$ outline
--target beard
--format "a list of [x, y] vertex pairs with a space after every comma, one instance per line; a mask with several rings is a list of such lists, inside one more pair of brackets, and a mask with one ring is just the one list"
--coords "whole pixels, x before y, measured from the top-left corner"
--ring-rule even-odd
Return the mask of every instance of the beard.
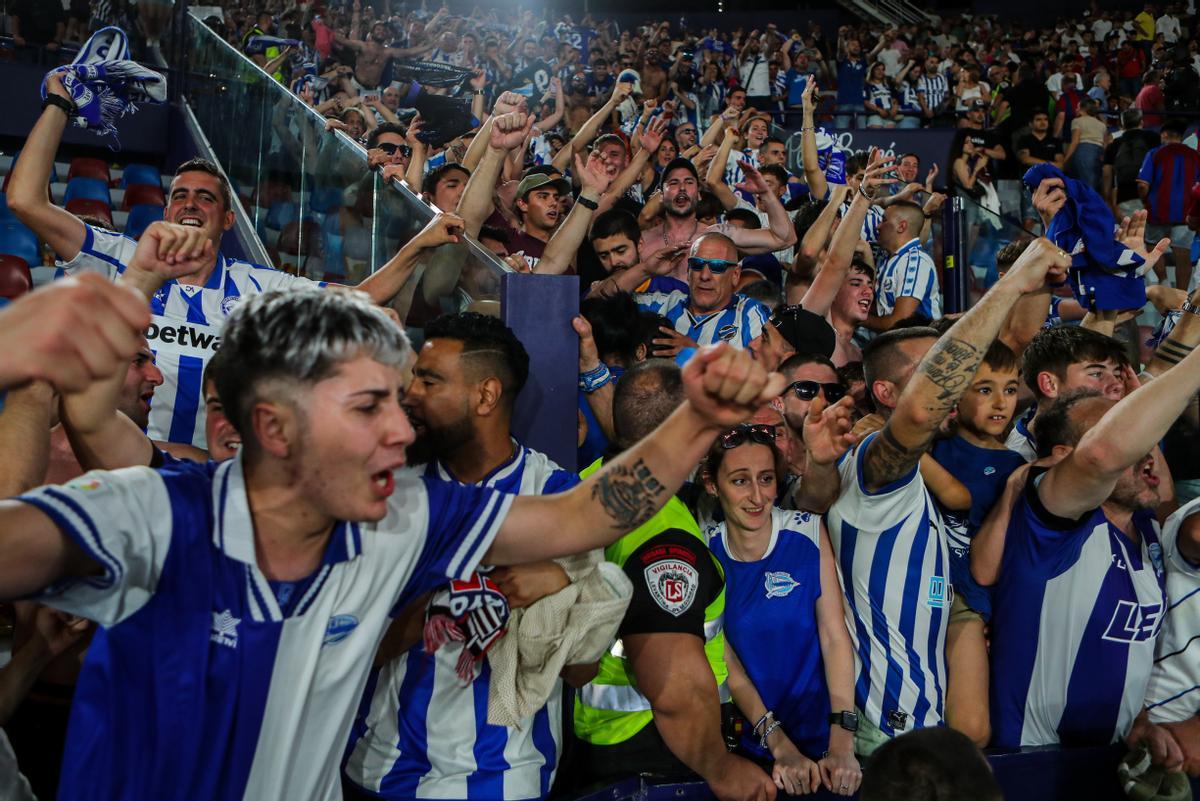
[[689, 217], [695, 214], [698, 204], [698, 198], [690, 197], [690, 204], [686, 207], [679, 207], [675, 205], [674, 198], [665, 207], [665, 213], [669, 216], [683, 218]]
[[474, 435], [469, 420], [465, 418], [449, 425], [438, 427], [426, 427], [406, 450], [407, 463], [415, 465], [426, 464], [447, 456], [473, 439]]

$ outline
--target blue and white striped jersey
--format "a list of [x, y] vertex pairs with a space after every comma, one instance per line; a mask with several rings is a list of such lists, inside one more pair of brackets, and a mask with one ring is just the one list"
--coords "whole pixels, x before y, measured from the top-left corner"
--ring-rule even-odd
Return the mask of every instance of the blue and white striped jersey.
[[944, 74], [925, 74], [917, 81], [917, 93], [924, 95], [927, 107], [935, 111], [943, 102], [950, 92], [949, 82]]
[[1155, 662], [1147, 689], [1145, 702], [1150, 720], [1156, 722], [1186, 721], [1200, 712], [1200, 565], [1191, 563], [1179, 551], [1177, 541], [1180, 526], [1186, 518], [1200, 511], [1200, 499], [1195, 499], [1170, 516], [1163, 527], [1161, 546], [1167, 577], [1166, 585], [1168, 605], [1157, 646]]
[[342, 798], [339, 765], [376, 649], [393, 614], [413, 599], [453, 578], [470, 577], [499, 530], [514, 498], [487, 488], [465, 487], [399, 470], [385, 519], [373, 524], [337, 523], [321, 563], [293, 604], [280, 600], [259, 568], [241, 457], [218, 464], [177, 461], [157, 470], [143, 467], [89, 473], [63, 486], [39, 488], [20, 499], [44, 511], [104, 572], [51, 587], [37, 600], [100, 623], [79, 679], [69, 725], [61, 798], [142, 801], [182, 798], [259, 801]]
[[[487, 724], [490, 667], [485, 658], [473, 683], [465, 686], [455, 670], [460, 648], [447, 646], [430, 656], [420, 643], [372, 675], [352, 734], [345, 774], [354, 784], [386, 799], [485, 799], [489, 801], [542, 798], [549, 794], [562, 745], [562, 692], [554, 692], [546, 706], [515, 729]], [[542, 453], [519, 446], [515, 457], [478, 484], [510, 494], [537, 495], [563, 492], [580, 482], [576, 474], [562, 469]], [[428, 464], [422, 472], [428, 480], [456, 482], [446, 469], [437, 462]]]
[[[185, 284], [172, 280], [165, 283], [151, 301], [152, 321], [146, 336], [165, 381], [155, 392], [147, 432], [152, 439], [189, 444], [205, 449], [205, 408], [202, 383], [203, 368], [219, 347], [222, 329], [228, 316], [243, 296], [311, 284], [310, 280], [258, 265], [218, 255], [216, 267], [205, 286]], [[84, 272], [97, 272], [115, 280], [124, 270], [134, 254], [138, 242], [128, 237], [88, 228], [80, 254], [62, 266], [68, 275]]]
[[936, 268], [932, 259], [920, 246], [920, 239], [914, 238], [900, 248], [898, 252], [882, 263], [878, 271], [876, 301], [878, 315], [885, 316], [893, 312], [899, 297], [915, 297], [919, 302], [917, 312], [933, 320], [940, 319], [942, 315], [942, 301]]
[[1035, 487], [1042, 476], [1036, 476], [1016, 504], [1008, 528], [1001, 570], [992, 601], [991, 674], [991, 713], [994, 744], [1001, 747], [1053, 745], [1105, 745], [1122, 738], [1143, 706], [1165, 607], [1164, 574], [1157, 522], [1150, 511], [1135, 512], [1134, 523], [1140, 536], [1136, 543], [1109, 522], [1099, 507], [1077, 522], [1055, 518], [1043, 508]]
[[676, 331], [690, 338], [701, 346], [719, 343], [725, 341], [740, 349], [748, 347], [749, 343], [758, 338], [771, 313], [768, 307], [758, 301], [736, 293], [726, 308], [698, 317], [689, 310], [689, 295], [682, 291], [677, 290], [669, 292], [653, 292], [634, 294], [639, 306], [661, 315], [669, 321]]
[[747, 148], [740, 151], [734, 151], [729, 154], [724, 178], [728, 186], [736, 192], [735, 186], [745, 180], [745, 174], [739, 163], [743, 161], [747, 162], [757, 169], [762, 166], [756, 149]]
[[862, 476], [864, 456], [877, 434], [872, 434], [841, 459], [841, 494], [827, 514], [827, 524], [846, 598], [845, 613], [855, 653], [855, 701], [867, 718], [890, 737], [909, 730], [942, 724], [946, 678], [945, 639], [953, 592], [950, 579], [947, 538], [943, 520], [916, 466], [908, 475], [876, 491], [867, 491]]
[[877, 84], [868, 83], [866, 86], [866, 101], [870, 102], [879, 108], [884, 111], [888, 111], [896, 104], [896, 98], [886, 79], [882, 82]]
[[1030, 426], [1036, 413], [1036, 406], [1032, 406], [1027, 412], [1017, 419], [1007, 436], [1005, 444], [1007, 449], [1019, 453], [1029, 464], [1037, 459], [1036, 443]]

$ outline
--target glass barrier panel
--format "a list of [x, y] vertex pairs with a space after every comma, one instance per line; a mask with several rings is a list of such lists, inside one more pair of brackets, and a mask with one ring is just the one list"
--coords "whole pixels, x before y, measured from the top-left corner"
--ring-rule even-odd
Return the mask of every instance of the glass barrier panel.
[[[366, 150], [341, 131], [328, 131], [324, 118], [192, 15], [188, 21], [189, 65], [186, 98], [241, 201], [274, 266], [291, 273], [333, 283], [356, 285], [387, 263], [434, 215], [433, 210], [403, 185], [383, 179], [381, 173], [368, 167]], [[474, 241], [444, 246], [423, 260], [392, 304], [415, 337], [422, 325], [442, 313], [473, 309], [498, 311], [500, 276], [508, 268]]]

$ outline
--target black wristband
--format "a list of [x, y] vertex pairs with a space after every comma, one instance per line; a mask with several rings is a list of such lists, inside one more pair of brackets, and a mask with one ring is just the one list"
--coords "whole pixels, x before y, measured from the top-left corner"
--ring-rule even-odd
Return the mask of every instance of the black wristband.
[[598, 203], [581, 195], [574, 201], [583, 207], [594, 211], [598, 209]]
[[75, 114], [77, 110], [75, 104], [68, 100], [56, 94], [49, 93], [43, 101], [42, 106], [43, 110], [51, 106], [57, 107], [66, 113], [69, 117]]

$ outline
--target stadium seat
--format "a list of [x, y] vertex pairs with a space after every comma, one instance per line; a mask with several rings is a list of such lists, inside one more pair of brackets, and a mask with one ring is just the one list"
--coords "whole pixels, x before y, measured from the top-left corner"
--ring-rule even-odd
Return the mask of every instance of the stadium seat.
[[66, 187], [64, 198], [64, 205], [76, 199], [94, 199], [102, 202], [111, 209], [112, 203], [107, 182], [96, 178], [82, 177], [77, 177], [69, 180]]
[[344, 191], [337, 187], [325, 187], [312, 192], [309, 204], [311, 212], [323, 215], [338, 211], [343, 206]]
[[156, 168], [150, 165], [139, 163], [131, 163], [124, 168], [120, 183], [121, 188], [128, 188], [133, 185], [142, 184], [162, 186], [162, 177], [160, 171]]
[[111, 180], [109, 165], [101, 159], [85, 157], [76, 157], [70, 163], [68, 174], [68, 183], [72, 178], [79, 177], [93, 178], [104, 181], [107, 186]]
[[160, 185], [150, 184], [132, 184], [126, 188], [123, 201], [122, 208], [129, 211], [133, 206], [146, 204], [163, 206], [167, 205], [165, 195]]
[[0, 222], [3, 222], [16, 219], [15, 218], [7, 204], [6, 194], [0, 191]]
[[7, 300], [13, 300], [31, 290], [33, 286], [33, 282], [29, 267], [26, 261], [19, 256], [0, 254], [0, 298]]
[[129, 216], [124, 231], [126, 235], [138, 240], [149, 224], [163, 219], [164, 207], [160, 205], [150, 204], [139, 204], [129, 209]]
[[20, 257], [28, 265], [36, 265], [40, 266], [42, 261], [37, 236], [29, 229], [18, 221], [0, 222], [0, 253]]
[[101, 201], [88, 198], [77, 198], [68, 202], [65, 206], [67, 211], [80, 217], [88, 216], [98, 218], [104, 221], [110, 229], [114, 226], [112, 211], [108, 205]]
[[265, 220], [265, 226], [270, 229], [281, 230], [290, 223], [295, 222], [299, 217], [299, 209], [294, 202], [286, 201], [275, 203], [268, 209]]

